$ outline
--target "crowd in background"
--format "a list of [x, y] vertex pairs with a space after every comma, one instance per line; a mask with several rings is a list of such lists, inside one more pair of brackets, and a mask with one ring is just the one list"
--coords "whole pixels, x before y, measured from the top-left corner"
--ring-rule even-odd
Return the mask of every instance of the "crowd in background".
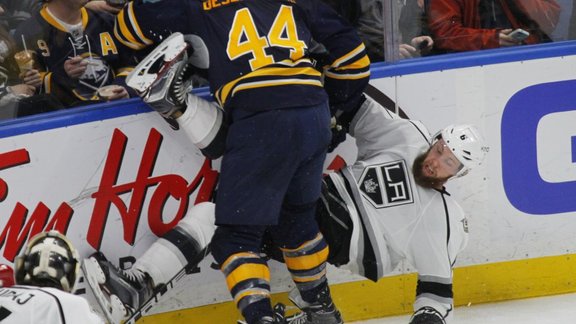
[[[0, 120], [108, 101], [126, 99], [137, 95], [124, 83], [124, 78], [138, 62], [131, 51], [115, 40], [112, 32], [114, 16], [123, 7], [125, 0], [0, 0]], [[569, 0], [380, 0], [323, 0], [355, 27], [365, 44], [372, 62], [389, 62], [423, 56], [535, 44], [576, 39], [576, 6]], [[518, 33], [516, 29], [525, 30]]]

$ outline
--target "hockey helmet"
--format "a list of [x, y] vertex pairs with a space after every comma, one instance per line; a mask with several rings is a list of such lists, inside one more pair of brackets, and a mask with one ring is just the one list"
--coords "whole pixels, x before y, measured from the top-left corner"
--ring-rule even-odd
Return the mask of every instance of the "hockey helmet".
[[446, 145], [456, 157], [463, 166], [454, 177], [460, 177], [465, 175], [472, 169], [482, 164], [486, 154], [489, 150], [488, 146], [486, 146], [485, 141], [476, 127], [469, 124], [464, 124], [460, 125], [451, 125], [444, 128], [434, 135], [433, 139], [434, 139], [433, 143], [443, 138], [446, 144]]
[[40, 233], [31, 238], [24, 252], [15, 259], [15, 280], [17, 284], [59, 288], [67, 292], [72, 292], [78, 275], [80, 266], [78, 254], [72, 244], [65, 236], [54, 230]]

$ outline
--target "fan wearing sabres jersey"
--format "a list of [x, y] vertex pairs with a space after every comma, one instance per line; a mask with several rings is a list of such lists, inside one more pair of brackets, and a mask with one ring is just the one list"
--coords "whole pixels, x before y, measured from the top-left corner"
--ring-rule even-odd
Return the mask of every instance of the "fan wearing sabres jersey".
[[[217, 228], [211, 244], [212, 253], [225, 276], [228, 288], [237, 306], [248, 323], [280, 323], [284, 320], [272, 310], [270, 298], [270, 273], [267, 263], [259, 254], [263, 233], [270, 229], [275, 244], [281, 248], [289, 271], [304, 300], [308, 303], [308, 321], [315, 323], [342, 323], [342, 319], [331, 298], [326, 277], [326, 262], [328, 247], [314, 219], [315, 203], [320, 196], [322, 169], [331, 135], [329, 111], [354, 109], [369, 79], [369, 62], [363, 44], [353, 28], [322, 2], [311, 0], [137, 0], [129, 3], [117, 16], [115, 35], [125, 46], [135, 50], [149, 49], [177, 31], [193, 41], [194, 55], [206, 51], [204, 62], [211, 91], [219, 105], [197, 105], [195, 97], [188, 94], [153, 103], [156, 83], [140, 93], [147, 103], [171, 121], [174, 128], [186, 133], [208, 128], [205, 118], [197, 127], [189, 127], [198, 115], [211, 116], [215, 125], [220, 125], [217, 134], [225, 139], [220, 141], [188, 134], [193, 143], [204, 149], [215, 143], [222, 143], [222, 147], [209, 150], [211, 159], [223, 155], [215, 212]], [[323, 80], [308, 56], [312, 39], [324, 45], [330, 52]]]
[[128, 98], [129, 94], [124, 82], [125, 77], [133, 66], [129, 51], [120, 51], [120, 47], [113, 35], [114, 16], [105, 12], [98, 12], [85, 8], [86, 0], [44, 0], [44, 4], [39, 12], [34, 13], [33, 17], [19, 26], [14, 36], [21, 49], [26, 48], [35, 52], [35, 65], [33, 69], [23, 72], [21, 76], [26, 83], [36, 87], [38, 93], [50, 93], [66, 106], [74, 106], [88, 101], [101, 99], [97, 96], [98, 89], [106, 85], [116, 84], [121, 86], [109, 100]]

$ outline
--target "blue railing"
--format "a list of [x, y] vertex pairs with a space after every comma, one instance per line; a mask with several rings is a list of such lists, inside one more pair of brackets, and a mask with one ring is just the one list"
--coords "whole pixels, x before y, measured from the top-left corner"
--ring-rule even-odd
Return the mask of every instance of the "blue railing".
[[[488, 65], [510, 62], [521, 61], [576, 55], [576, 41], [566, 41], [553, 43], [512, 48], [478, 51], [454, 54], [448, 54], [422, 58], [409, 59], [393, 63], [373, 63], [372, 68], [372, 79], [399, 76], [404, 75]], [[122, 101], [85, 106], [8, 120], [0, 121], [0, 138], [4, 138], [17, 135], [64, 127], [79, 124], [137, 114], [150, 112], [150, 108], [137, 98]], [[210, 100], [210, 94], [208, 88], [194, 89], [194, 93]]]

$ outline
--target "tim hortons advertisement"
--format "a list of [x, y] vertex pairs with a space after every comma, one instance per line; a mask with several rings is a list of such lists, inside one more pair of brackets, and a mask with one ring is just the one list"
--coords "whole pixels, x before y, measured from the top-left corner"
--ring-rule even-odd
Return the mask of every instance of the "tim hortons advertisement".
[[[208, 160], [178, 132], [173, 130], [154, 112], [101, 120], [3, 138], [0, 142], [0, 220], [2, 230], [0, 234], [1, 263], [12, 265], [15, 258], [23, 249], [29, 238], [44, 230], [55, 229], [67, 235], [73, 242], [83, 258], [100, 249], [119, 266], [129, 265], [158, 237], [174, 227], [192, 205], [212, 199], [217, 184], [219, 160]], [[182, 283], [181, 292], [188, 286], [193, 286], [195, 290], [204, 288], [212, 293], [190, 298], [192, 305], [186, 301], [185, 307], [195, 306], [230, 298], [220, 271], [215, 270], [210, 256], [195, 271], [200, 273], [188, 276]], [[326, 163], [327, 168], [337, 168], [345, 163], [342, 157], [337, 156]], [[289, 280], [287, 273], [276, 277], [280, 281]]]

